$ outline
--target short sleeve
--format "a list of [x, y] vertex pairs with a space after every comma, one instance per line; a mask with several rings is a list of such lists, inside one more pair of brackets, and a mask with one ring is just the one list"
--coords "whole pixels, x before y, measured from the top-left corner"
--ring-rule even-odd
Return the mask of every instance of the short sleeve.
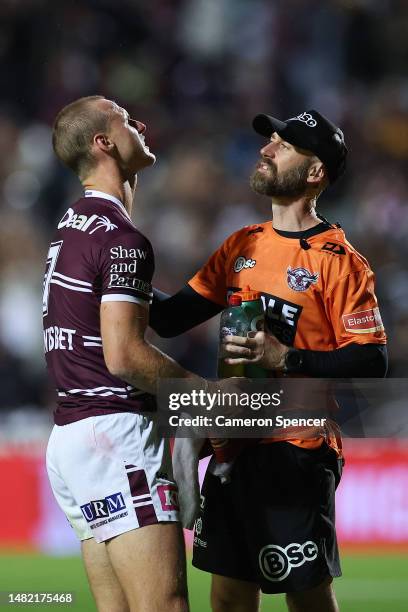
[[101, 251], [100, 272], [102, 283], [102, 302], [111, 301], [127, 301], [140, 304], [147, 308], [152, 301], [152, 280], [154, 269], [154, 254], [150, 242], [139, 232], [135, 231], [117, 237], [104, 245]]
[[226, 305], [227, 288], [226, 275], [227, 266], [226, 264], [228, 248], [228, 240], [217, 249], [205, 264], [193, 277], [188, 283], [195, 291], [207, 299], [223, 306]]
[[338, 347], [341, 348], [349, 344], [386, 344], [386, 336], [374, 290], [374, 273], [367, 267], [358, 271], [353, 272], [336, 282], [326, 299], [326, 311], [334, 330]]

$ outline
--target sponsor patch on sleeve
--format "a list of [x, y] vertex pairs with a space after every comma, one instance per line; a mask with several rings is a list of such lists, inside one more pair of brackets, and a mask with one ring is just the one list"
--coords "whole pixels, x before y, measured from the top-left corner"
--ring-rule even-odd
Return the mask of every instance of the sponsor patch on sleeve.
[[360, 311], [354, 313], [342, 315], [342, 320], [346, 331], [352, 333], [358, 334], [378, 332], [384, 330], [384, 328], [378, 306], [374, 308]]

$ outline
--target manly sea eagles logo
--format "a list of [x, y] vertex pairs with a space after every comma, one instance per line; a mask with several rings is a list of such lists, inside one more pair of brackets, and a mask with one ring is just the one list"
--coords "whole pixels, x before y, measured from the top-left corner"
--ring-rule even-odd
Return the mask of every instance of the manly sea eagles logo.
[[317, 283], [319, 277], [318, 273], [313, 274], [308, 270], [301, 267], [295, 268], [287, 267], [287, 279], [288, 285], [292, 290], [297, 291], [305, 291], [313, 284]]

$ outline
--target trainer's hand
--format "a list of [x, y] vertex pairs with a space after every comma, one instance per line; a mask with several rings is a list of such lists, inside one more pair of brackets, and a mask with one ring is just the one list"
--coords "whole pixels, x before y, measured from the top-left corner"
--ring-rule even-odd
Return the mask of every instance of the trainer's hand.
[[232, 365], [237, 364], [257, 364], [263, 368], [273, 370], [271, 369], [283, 368], [285, 356], [289, 348], [281, 343], [274, 337], [262, 331], [257, 332], [249, 332], [247, 337], [234, 336], [230, 335], [225, 336], [223, 340], [223, 353], [225, 356], [225, 362]]

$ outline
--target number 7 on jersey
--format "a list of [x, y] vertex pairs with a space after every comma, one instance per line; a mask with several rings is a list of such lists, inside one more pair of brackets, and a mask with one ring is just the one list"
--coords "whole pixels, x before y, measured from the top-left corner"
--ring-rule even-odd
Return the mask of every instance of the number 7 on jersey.
[[51, 243], [48, 253], [46, 263], [46, 269], [44, 278], [43, 289], [43, 317], [48, 315], [48, 304], [50, 289], [50, 282], [56, 266], [57, 261], [63, 242], [63, 241]]

